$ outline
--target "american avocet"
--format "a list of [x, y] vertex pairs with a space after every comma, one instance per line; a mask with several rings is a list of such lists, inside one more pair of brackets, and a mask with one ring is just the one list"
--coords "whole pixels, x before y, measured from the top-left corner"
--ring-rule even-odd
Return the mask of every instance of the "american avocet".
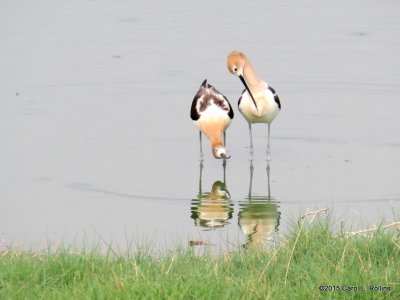
[[[206, 135], [210, 141], [212, 149], [213, 156], [218, 159], [223, 158], [230, 158], [227, 154], [225, 146], [226, 138], [225, 131], [229, 126], [234, 116], [232, 108], [226, 97], [211, 85], [207, 83], [207, 78], [201, 85], [199, 90], [193, 100], [191, 108], [191, 117], [195, 124], [200, 130], [199, 137], [200, 135], [200, 150], [201, 160], [203, 159], [202, 148], [202, 132]], [[224, 142], [222, 139], [222, 134], [224, 137]]]
[[247, 57], [242, 52], [234, 51], [228, 55], [228, 70], [233, 74], [239, 77], [245, 87], [238, 104], [240, 111], [249, 124], [250, 140], [250, 157], [253, 158], [253, 146], [251, 124], [254, 123], [267, 123], [268, 125], [267, 160], [270, 161], [270, 124], [278, 114], [281, 108], [281, 104], [278, 96], [273, 88], [268, 85], [265, 81], [259, 79], [255, 71]]

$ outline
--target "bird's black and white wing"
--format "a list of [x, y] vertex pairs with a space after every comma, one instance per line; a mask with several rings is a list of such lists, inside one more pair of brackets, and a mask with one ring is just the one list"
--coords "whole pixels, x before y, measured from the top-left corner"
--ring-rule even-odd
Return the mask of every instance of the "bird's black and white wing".
[[270, 90], [274, 97], [274, 99], [277, 104], [280, 110], [281, 108], [281, 103], [279, 98], [276, 92], [272, 87], [268, 86], [269, 91]]
[[220, 109], [226, 112], [230, 119], [233, 119], [234, 113], [232, 108], [227, 98], [213, 86], [207, 83], [207, 79], [204, 80], [194, 98], [192, 103], [190, 116], [193, 121], [197, 121], [201, 117], [202, 113], [206, 111], [210, 106], [215, 105]]

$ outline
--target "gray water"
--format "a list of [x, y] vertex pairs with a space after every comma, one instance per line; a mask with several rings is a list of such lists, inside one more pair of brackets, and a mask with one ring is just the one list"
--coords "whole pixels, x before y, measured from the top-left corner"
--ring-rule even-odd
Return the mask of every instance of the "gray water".
[[[192, 240], [224, 245], [229, 241], [261, 243], [272, 232], [284, 233], [291, 222], [304, 212], [329, 207], [336, 220], [358, 228], [384, 220], [392, 221], [400, 211], [399, 169], [400, 165], [400, 82], [400, 5], [398, 1], [251, 1], [182, 2], [178, 1], [8, 1], [0, 3], [0, 141], [0, 231], [6, 243], [33, 247], [61, 241], [69, 243], [81, 238], [100, 239], [122, 246], [128, 240], [151, 240], [162, 246]], [[226, 67], [226, 55], [234, 49], [243, 51], [250, 58], [259, 76], [275, 88], [281, 99], [282, 111], [272, 125], [270, 174], [266, 170], [266, 125], [253, 125], [255, 150], [253, 174], [250, 167], [248, 125], [237, 109], [237, 101], [243, 88], [240, 80], [229, 73]], [[227, 144], [232, 156], [224, 170], [222, 162], [212, 158], [208, 140], [204, 141], [205, 160], [201, 168], [199, 160], [198, 132], [189, 117], [191, 101], [201, 83], [205, 78], [228, 97], [235, 110], [235, 118], [227, 133]]]

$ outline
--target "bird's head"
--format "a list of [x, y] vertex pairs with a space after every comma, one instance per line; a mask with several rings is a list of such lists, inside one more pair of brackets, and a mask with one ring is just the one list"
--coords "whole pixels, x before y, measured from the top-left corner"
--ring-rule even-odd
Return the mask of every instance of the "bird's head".
[[237, 51], [232, 51], [228, 56], [227, 65], [229, 72], [239, 77], [243, 75], [243, 71], [246, 64], [247, 59], [245, 55], [241, 52]]
[[218, 159], [229, 159], [230, 157], [230, 155], [228, 154], [226, 149], [225, 146], [220, 144], [220, 145], [213, 146], [212, 151], [213, 156]]

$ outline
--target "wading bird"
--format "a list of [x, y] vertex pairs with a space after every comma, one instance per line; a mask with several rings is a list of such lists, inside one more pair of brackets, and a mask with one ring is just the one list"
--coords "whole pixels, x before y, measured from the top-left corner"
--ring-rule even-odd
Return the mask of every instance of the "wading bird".
[[234, 116], [232, 108], [226, 97], [211, 85], [207, 83], [207, 79], [204, 80], [194, 98], [192, 103], [190, 115], [195, 124], [200, 130], [199, 134], [200, 140], [200, 152], [201, 160], [203, 159], [202, 146], [202, 133], [204, 133], [208, 138], [211, 144], [213, 156], [218, 159], [222, 158], [225, 159], [230, 157], [227, 153], [225, 146], [226, 138], [225, 131], [229, 126]]
[[252, 159], [254, 150], [253, 147], [251, 123], [267, 123], [268, 125], [267, 160], [270, 161], [270, 127], [271, 123], [278, 114], [281, 108], [281, 104], [278, 96], [273, 88], [268, 85], [265, 81], [259, 79], [253, 67], [247, 57], [243, 53], [236, 51], [232, 51], [228, 56], [227, 66], [229, 71], [240, 78], [245, 88], [239, 100], [238, 105], [240, 111], [249, 124], [250, 142], [250, 159]]

